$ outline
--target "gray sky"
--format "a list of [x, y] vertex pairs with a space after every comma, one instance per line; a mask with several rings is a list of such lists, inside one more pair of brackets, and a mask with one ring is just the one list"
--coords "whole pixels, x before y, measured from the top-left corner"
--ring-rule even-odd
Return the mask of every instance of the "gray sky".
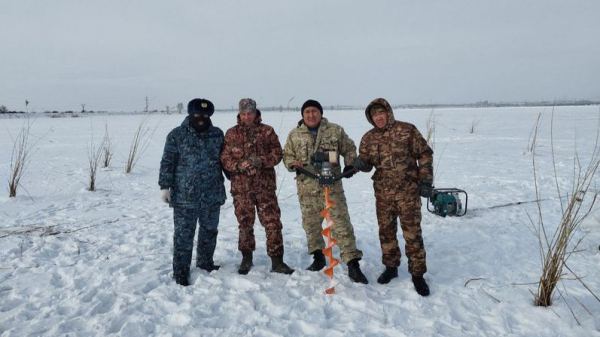
[[150, 100], [150, 109], [162, 109], [198, 97], [210, 99], [219, 109], [235, 106], [241, 97], [253, 97], [262, 106], [290, 105], [299, 106], [308, 98], [318, 99], [323, 105], [365, 105], [378, 96], [395, 103], [454, 103], [482, 101], [531, 101], [561, 99], [600, 99], [600, 0], [558, 1], [553, 0], [451, 1], [256, 0], [250, 1], [210, 0], [130, 1], [114, 0], [58, 0], [54, 1], [0, 0], [0, 104], [14, 110], [25, 110], [25, 99], [30, 101], [29, 110], [80, 110], [83, 102], [87, 110], [140, 111], [144, 109], [146, 95]]

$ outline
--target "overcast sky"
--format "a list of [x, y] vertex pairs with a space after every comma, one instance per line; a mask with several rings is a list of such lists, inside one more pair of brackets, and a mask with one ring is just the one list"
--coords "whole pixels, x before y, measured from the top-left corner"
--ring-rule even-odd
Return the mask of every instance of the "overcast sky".
[[141, 0], [58, 0], [54, 1], [0, 0], [0, 104], [14, 110], [25, 110], [25, 100], [29, 101], [29, 110], [78, 110], [86, 103], [86, 110], [142, 111], [148, 96], [150, 109], [162, 109], [198, 97], [210, 99], [219, 109], [235, 106], [241, 97], [252, 97], [262, 106], [299, 106], [308, 98], [318, 99], [323, 105], [365, 105], [378, 96], [395, 104], [414, 103], [453, 103], [483, 101], [532, 101], [562, 99], [600, 99], [600, 0], [417, 1], [289, 0], [218, 1], [192, 0], [151, 1]]

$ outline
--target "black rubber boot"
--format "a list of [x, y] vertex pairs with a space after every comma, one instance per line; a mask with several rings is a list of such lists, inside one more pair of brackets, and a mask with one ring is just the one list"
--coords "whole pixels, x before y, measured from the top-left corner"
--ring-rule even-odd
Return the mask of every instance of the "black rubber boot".
[[412, 275], [412, 281], [414, 285], [415, 289], [419, 295], [423, 296], [427, 296], [431, 293], [430, 292], [429, 288], [423, 276], [416, 276]]
[[353, 282], [357, 283], [368, 284], [368, 281], [366, 277], [362, 272], [359, 265], [359, 259], [354, 259], [350, 261], [349, 261], [347, 265], [348, 267], [348, 273], [349, 277]]
[[253, 265], [253, 253], [251, 252], [242, 252], [243, 257], [242, 261], [238, 270], [238, 273], [244, 275], [248, 274]]
[[219, 270], [220, 266], [213, 263], [214, 264], [198, 265], [197, 267], [206, 271], [210, 273], [210, 272], [214, 271]]
[[272, 262], [272, 267], [271, 272], [281, 273], [284, 274], [290, 275], [295, 271], [288, 266], [288, 265], [283, 262], [283, 257], [281, 256], [276, 256], [271, 258]]
[[190, 285], [189, 278], [189, 269], [185, 269], [187, 270], [178, 270], [174, 271], [174, 277], [177, 284], [184, 286], [188, 286]]
[[381, 274], [377, 280], [377, 282], [381, 284], [385, 284], [389, 283], [392, 279], [398, 277], [398, 268], [396, 267], [386, 267], [386, 268], [382, 274]]
[[314, 261], [313, 262], [306, 270], [313, 271], [318, 271], [324, 268], [326, 264], [326, 260], [324, 255], [321, 250], [318, 250], [312, 253]]

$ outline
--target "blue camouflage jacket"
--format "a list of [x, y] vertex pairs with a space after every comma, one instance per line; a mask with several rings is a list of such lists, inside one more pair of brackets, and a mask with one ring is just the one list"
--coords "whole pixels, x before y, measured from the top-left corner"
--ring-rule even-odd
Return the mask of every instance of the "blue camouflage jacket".
[[226, 197], [220, 155], [224, 139], [224, 134], [218, 127], [212, 126], [207, 130], [198, 134], [189, 124], [189, 120], [187, 116], [181, 125], [170, 132], [167, 136], [163, 154], [160, 166], [159, 179], [158, 183], [161, 189], [172, 189], [170, 207], [200, 208], [224, 204]]

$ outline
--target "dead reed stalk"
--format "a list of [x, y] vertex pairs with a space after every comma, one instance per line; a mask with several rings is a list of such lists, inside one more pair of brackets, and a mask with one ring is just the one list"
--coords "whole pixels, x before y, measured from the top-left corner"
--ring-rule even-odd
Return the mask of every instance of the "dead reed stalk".
[[102, 151], [102, 167], [106, 167], [105, 168], [109, 166], [113, 156], [115, 147], [110, 137], [107, 124], [105, 124], [105, 131], [104, 136], [101, 147], [102, 148], [101, 153]]
[[434, 110], [432, 109], [426, 122], [426, 141], [429, 146], [433, 149], [435, 148], [435, 130], [436, 124]]
[[537, 237], [542, 266], [542, 274], [539, 280], [537, 292], [534, 296], [534, 302], [536, 306], [551, 306], [553, 295], [559, 282], [564, 279], [563, 269], [565, 268], [574, 275], [577, 280], [598, 300], [600, 300], [567, 265], [569, 259], [579, 246], [581, 239], [575, 240], [581, 224], [592, 212], [598, 199], [598, 192], [590, 188], [593, 183], [595, 174], [600, 166], [600, 150], [599, 145], [600, 123], [597, 130], [596, 139], [589, 163], [584, 165], [575, 151], [573, 162], [573, 179], [571, 190], [564, 196], [559, 184], [559, 177], [556, 167], [553, 133], [554, 110], [551, 121], [551, 149], [555, 183], [562, 214], [558, 227], [551, 233], [547, 232], [547, 227], [544, 222], [540, 193], [540, 189], [538, 185], [538, 173], [535, 160], [535, 145], [539, 128], [534, 128], [534, 134], [532, 144], [533, 153], [532, 157], [538, 216], [537, 224], [528, 213], [529, 219]]
[[9, 186], [9, 197], [16, 197], [18, 187], [28, 165], [29, 167], [31, 150], [37, 141], [31, 144], [29, 138], [32, 124], [28, 118], [23, 124], [19, 133], [13, 140], [13, 146], [10, 165]]
[[140, 121], [131, 144], [126, 166], [125, 172], [129, 174], [132, 170], [141, 156], [145, 151], [149, 145], [150, 140], [156, 128], [153, 130], [148, 129], [148, 123], [150, 118], [150, 114], [146, 114]]

